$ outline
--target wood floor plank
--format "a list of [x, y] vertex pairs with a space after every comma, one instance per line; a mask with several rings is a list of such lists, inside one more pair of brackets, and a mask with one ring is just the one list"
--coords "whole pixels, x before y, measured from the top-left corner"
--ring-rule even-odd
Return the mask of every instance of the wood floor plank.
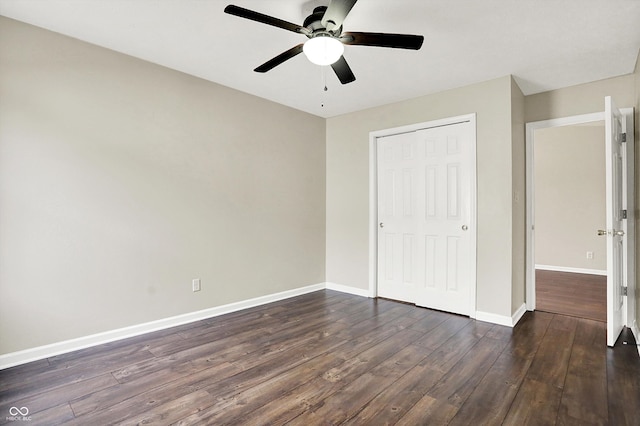
[[[332, 365], [341, 363], [345, 360], [335, 355], [336, 348], [346, 345], [347, 341], [339, 339], [330, 333], [315, 333], [313, 341], [305, 345], [298, 344], [295, 349], [288, 351], [281, 351], [270, 357], [265, 356], [255, 357], [262, 362], [254, 362], [251, 368], [242, 371], [236, 375], [207, 388], [217, 401], [216, 405], [194, 416], [198, 419], [198, 423], [216, 418], [221, 410], [232, 407], [240, 400], [251, 394], [256, 389], [274, 389], [273, 383], [286, 381], [287, 377], [294, 372], [298, 372], [305, 383], [309, 378], [309, 372], [318, 370], [317, 363], [321, 366], [326, 362]], [[296, 380], [301, 381], [301, 377], [293, 377], [289, 383], [293, 386]], [[334, 324], [338, 329], [345, 326], [341, 324]], [[270, 400], [276, 396], [271, 394]]]
[[422, 338], [417, 343], [431, 349], [435, 349], [439, 347], [444, 339], [448, 339], [470, 323], [470, 319], [462, 316], [448, 316], [445, 321], [440, 322], [434, 327], [429, 327]]
[[356, 416], [360, 410], [385, 389], [398, 379], [408, 368], [412, 368], [425, 357], [424, 350], [416, 345], [410, 345], [391, 356], [374, 368], [358, 377], [321, 402], [312, 407], [293, 420], [292, 424], [315, 424], [324, 423], [337, 424], [342, 423]]
[[[390, 330], [383, 331], [387, 338], [370, 340], [378, 334], [371, 331], [371, 337], [363, 339], [360, 344], [353, 346], [350, 342], [335, 349], [332, 355], [341, 357], [346, 360], [338, 367], [327, 370], [321, 377], [317, 377], [311, 380], [280, 398], [274, 400], [240, 420], [240, 424], [283, 424], [291, 421], [307, 410], [317, 406], [324, 400], [374, 367], [413, 342], [416, 337], [416, 332], [408, 330]], [[262, 419], [269, 419], [267, 423], [262, 423]]]
[[[46, 359], [0, 371], [0, 413], [9, 413], [11, 407], [29, 407], [32, 424], [105, 425], [109, 424], [250, 425], [314, 424], [375, 425], [381, 424], [418, 425], [520, 425], [603, 424], [636, 426], [640, 413], [640, 362], [635, 339], [626, 328], [614, 348], [606, 348], [604, 322], [544, 312], [527, 312], [513, 329], [384, 299], [372, 299], [324, 290], [136, 337]], [[0, 425], [17, 423], [0, 416]]]
[[478, 343], [471, 348], [473, 355], [469, 360], [460, 359], [426, 394], [437, 400], [444, 401], [449, 405], [461, 407], [492, 366], [504, 348], [504, 344], [498, 344], [494, 339], [481, 339]]
[[542, 383], [548, 383], [560, 389], [564, 387], [565, 380], [577, 324], [577, 319], [555, 315], [541, 342], [528, 373], [527, 377], [535, 381]]
[[425, 394], [397, 423], [396, 426], [405, 426], [426, 425], [430, 424], [437, 425], [447, 425], [458, 411], [457, 407], [450, 405], [443, 401], [437, 400]]
[[389, 301], [383, 300], [381, 304], [379, 304], [377, 309], [362, 313], [367, 315], [363, 319], [363, 315], [357, 315], [341, 321], [351, 325], [348, 330], [350, 337], [356, 337], [368, 333], [372, 330], [381, 327], [388, 326], [388, 323], [401, 317], [406, 313], [407, 307], [402, 304], [395, 304]]
[[573, 346], [558, 415], [558, 423], [563, 424], [575, 423], [590, 424], [606, 424], [608, 420], [606, 364], [606, 348], [602, 344], [606, 339], [606, 327], [604, 323], [581, 319], [578, 322]]
[[296, 338], [282, 341], [275, 341], [264, 348], [256, 352], [252, 352], [251, 356], [239, 358], [234, 361], [234, 365], [246, 371], [258, 366], [265, 365], [278, 365], [280, 362], [283, 366], [290, 367], [305, 362], [309, 359], [343, 344], [346, 340], [340, 335], [345, 325], [336, 323], [335, 324], [325, 325], [320, 331], [316, 330], [311, 330]]
[[394, 424], [400, 420], [419, 401], [423, 398], [426, 393], [442, 376], [442, 372], [430, 368], [426, 362], [421, 362], [407, 372], [369, 402], [366, 405], [356, 416], [346, 422], [345, 425], [382, 424]]
[[552, 384], [541, 382], [529, 378], [525, 378], [520, 387], [503, 423], [505, 425], [513, 426], [528, 425], [538, 425], [543, 426], [556, 424], [558, 411], [563, 390]]
[[[527, 312], [515, 329], [498, 328], [487, 334], [487, 337], [492, 337], [505, 342], [505, 348], [478, 385], [473, 391], [451, 421], [450, 425], [466, 425], [475, 423], [485, 425], [497, 425], [502, 424], [510, 408], [530, 366], [537, 350], [553, 317], [552, 314]], [[504, 340], [508, 334], [508, 339]]]
[[629, 328], [625, 328], [612, 349], [606, 349], [607, 371], [607, 384], [609, 424], [616, 425], [623, 425], [632, 424], [640, 418], [640, 363], [636, 362], [638, 358], [638, 349], [637, 342]]
[[222, 398], [216, 394], [216, 404], [180, 420], [176, 425], [207, 424], [241, 424], [239, 419], [268, 403], [275, 398], [280, 397], [302, 385], [312, 378], [318, 377], [328, 369], [335, 367], [345, 360], [330, 356], [319, 356], [308, 362], [294, 367], [283, 373], [257, 384], [227, 398]]
[[[45, 410], [40, 412], [34, 413], [29, 412], [27, 418], [31, 420], [21, 421], [9, 421], [6, 423], [0, 421], [0, 424], [17, 424], [40, 425], [44, 426], [59, 425], [63, 424], [70, 420], [74, 419], [74, 414], [69, 405], [70, 404], [65, 403]], [[6, 420], [5, 416], [2, 420]]]
[[259, 385], [264, 382], [291, 369], [325, 353], [331, 353], [347, 343], [344, 341], [331, 339], [326, 342], [320, 342], [312, 348], [305, 347], [304, 352], [294, 356], [289, 353], [282, 353], [276, 358], [272, 358], [247, 370], [242, 371], [236, 375], [215, 383], [206, 388], [217, 400], [228, 400], [236, 397], [235, 395]]
[[60, 405], [69, 405], [68, 402], [74, 399], [88, 394], [94, 392], [117, 386], [119, 384], [112, 375], [106, 373], [99, 376], [78, 382], [74, 382], [70, 384], [56, 388], [54, 392], [45, 392], [32, 395], [28, 397], [13, 401], [8, 402], [11, 406], [22, 407], [27, 407], [32, 416]]
[[5, 391], [14, 385], [15, 381], [20, 381], [20, 379], [29, 375], [34, 375], [41, 374], [51, 369], [51, 366], [47, 358], [35, 361], [2, 370], [0, 370], [0, 393]]
[[329, 370], [323, 375], [323, 379], [328, 382], [335, 383], [339, 382], [344, 383], [348, 380], [353, 380], [357, 375], [369, 370], [399, 351], [409, 344], [413, 343], [420, 333], [410, 330], [400, 330], [393, 334], [393, 339], [385, 339], [374, 346], [354, 356], [348, 357], [345, 362], [338, 367]]
[[455, 415], [450, 424], [463, 426], [471, 424], [494, 425], [502, 424], [521, 385], [532, 361], [532, 357], [520, 356], [504, 350]]
[[227, 362], [189, 374], [167, 370], [161, 370], [126, 383], [100, 390], [96, 389], [81, 397], [73, 399], [69, 402], [77, 416], [93, 416], [100, 412], [106, 418], [111, 417], [115, 418], [115, 414], [103, 413], [115, 407], [114, 411], [120, 411], [120, 404], [127, 404], [124, 402], [147, 392], [151, 392], [165, 385], [170, 387], [179, 388], [184, 382], [191, 383], [197, 383], [194, 374], [201, 374], [203, 378], [211, 377], [218, 381], [239, 373], [240, 369]]
[[91, 358], [88, 362], [75, 363], [67, 368], [63, 365], [53, 366], [42, 374], [29, 375], [29, 380], [15, 380], [7, 384], [7, 389], [0, 392], [0, 406], [18, 398], [39, 394], [50, 391], [54, 391], [58, 388], [99, 376], [113, 369], [154, 357], [143, 345], [135, 347], [127, 347], [123, 352], [119, 349], [113, 354], [106, 353], [96, 358]]
[[[608, 414], [606, 390], [606, 377], [604, 365], [602, 369], [589, 370], [583, 367], [571, 368], [567, 376], [560, 404], [558, 416], [558, 423], [563, 424], [577, 423], [586, 424], [606, 424], [608, 420]], [[590, 357], [584, 350], [575, 348], [573, 353], [576, 358], [583, 360]]]
[[504, 423], [511, 425], [531, 424], [536, 425], [556, 424], [572, 348], [574, 341], [578, 320], [574, 318], [557, 315], [553, 315], [537, 348], [526, 375], [507, 414]]
[[106, 405], [96, 405], [97, 410], [78, 415], [79, 410], [75, 407], [81, 400], [71, 403], [73, 409], [76, 414], [76, 418], [68, 423], [69, 425], [104, 424], [118, 424], [128, 422], [128, 420], [190, 394], [204, 389], [220, 378], [216, 369], [211, 369], [188, 376], [184, 376], [177, 380], [159, 386], [157, 382], [149, 388], [138, 388], [135, 394], [114, 404], [107, 400], [102, 400]]
[[[466, 325], [450, 337], [434, 351], [429, 355], [429, 361], [432, 368], [437, 369], [445, 374], [449, 372], [451, 368], [461, 360], [471, 349], [493, 326], [487, 323], [468, 321]], [[432, 335], [429, 339], [430, 345], [435, 342]], [[425, 340], [419, 340], [416, 344], [423, 344]], [[434, 333], [435, 336], [440, 333]]]
[[532, 359], [535, 355], [555, 315], [549, 313], [535, 311], [537, 312], [527, 312], [518, 324], [514, 327], [512, 336], [507, 350], [515, 356], [523, 358], [528, 358]]
[[209, 393], [203, 390], [199, 390], [170, 400], [163, 404], [125, 420], [127, 424], [138, 425], [156, 425], [160, 426], [169, 425], [187, 416], [198, 412], [214, 403]]
[[442, 312], [423, 309], [426, 311], [426, 315], [421, 319], [412, 324], [410, 328], [414, 329], [423, 333], [426, 333], [435, 328], [446, 320], [451, 317], [451, 316]]
[[[259, 344], [258, 340], [266, 340], [273, 332], [268, 328], [277, 326], [283, 328], [283, 323], [287, 322], [277, 317], [269, 317], [247, 322], [236, 322], [228, 327], [217, 329], [217, 332], [199, 334], [179, 342], [172, 342], [149, 349], [156, 356], [163, 356], [170, 355], [195, 346], [208, 344], [213, 341], [226, 346], [244, 342], [256, 345]], [[326, 318], [323, 317], [322, 312], [308, 315], [309, 320], [326, 322]], [[221, 343], [221, 339], [229, 339], [228, 342]], [[307, 324], [306, 327], [313, 327], [315, 324]], [[296, 324], [290, 324], [293, 328]]]

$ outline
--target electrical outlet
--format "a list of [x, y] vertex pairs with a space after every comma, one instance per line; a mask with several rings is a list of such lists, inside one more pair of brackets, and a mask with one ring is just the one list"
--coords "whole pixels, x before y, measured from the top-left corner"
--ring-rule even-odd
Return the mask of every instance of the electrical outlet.
[[591, 251], [587, 251], [586, 254], [586, 258], [589, 259], [593, 259], [593, 252]]
[[195, 292], [200, 291], [201, 289], [201, 280], [199, 279], [193, 279], [192, 282], [192, 291]]

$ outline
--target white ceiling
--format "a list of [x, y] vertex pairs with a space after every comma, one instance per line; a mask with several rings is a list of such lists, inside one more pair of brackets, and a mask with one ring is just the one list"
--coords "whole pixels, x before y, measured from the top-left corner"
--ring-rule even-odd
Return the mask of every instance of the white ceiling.
[[[426, 41], [420, 51], [346, 45], [345, 56], [358, 80], [342, 86], [330, 68], [313, 65], [301, 54], [263, 75], [252, 70], [272, 57], [305, 40], [305, 36], [223, 13], [224, 6], [231, 3], [301, 25], [315, 4], [329, 4], [327, 0], [133, 0], [0, 0], [0, 14], [196, 76], [323, 117], [328, 117], [441, 91], [512, 74], [526, 95], [633, 72], [640, 45], [640, 0], [490, 0], [474, 1], [452, 0], [359, 0], [343, 24], [346, 31], [386, 32], [423, 34]], [[328, 91], [324, 91], [323, 71]]]

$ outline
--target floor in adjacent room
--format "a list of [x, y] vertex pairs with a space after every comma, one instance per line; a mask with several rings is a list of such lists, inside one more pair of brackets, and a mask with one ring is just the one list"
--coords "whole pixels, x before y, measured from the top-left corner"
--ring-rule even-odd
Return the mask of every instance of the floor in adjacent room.
[[10, 407], [28, 407], [31, 424], [69, 424], [84, 425], [129, 424], [301, 425], [330, 424], [466, 425], [579, 424], [637, 425], [640, 414], [640, 359], [635, 341], [627, 328], [613, 348], [607, 348], [604, 322], [542, 312], [527, 312], [514, 329], [387, 300], [366, 298], [325, 290], [141, 336], [54, 357], [0, 371], [0, 423], [7, 423]]
[[536, 310], [561, 314], [604, 322], [607, 320], [606, 303], [606, 292], [607, 288], [606, 277], [607, 276], [542, 270], [537, 269], [536, 274]]

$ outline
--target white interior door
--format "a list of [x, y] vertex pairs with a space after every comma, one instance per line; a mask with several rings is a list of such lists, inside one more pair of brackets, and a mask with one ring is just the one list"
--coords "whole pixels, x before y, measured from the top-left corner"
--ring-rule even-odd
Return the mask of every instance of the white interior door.
[[420, 170], [418, 162], [423, 153], [419, 153], [415, 132], [408, 132], [377, 139], [378, 165], [378, 217], [379, 221], [378, 248], [378, 296], [415, 303], [417, 275], [417, 246], [420, 224], [416, 209]]
[[607, 258], [607, 345], [613, 346], [625, 323], [623, 306], [624, 302], [622, 289], [625, 279], [625, 273], [623, 265], [624, 253], [623, 245], [626, 241], [623, 220], [623, 147], [622, 143], [623, 123], [623, 116], [610, 97], [605, 97], [605, 136], [606, 158], [606, 218]]
[[475, 191], [472, 148], [474, 127], [470, 121], [419, 130], [377, 139], [378, 167], [378, 295], [404, 301], [431, 308], [467, 315], [471, 315], [472, 288], [475, 284], [475, 242], [472, 215]]
[[469, 123], [463, 123], [453, 126], [446, 126], [420, 131], [417, 135], [424, 148], [425, 159], [424, 170], [424, 209], [422, 213], [423, 226], [421, 230], [419, 253], [424, 262], [422, 269], [424, 277], [416, 294], [416, 305], [467, 315], [470, 314], [471, 281], [476, 279], [470, 275], [475, 258], [471, 253], [471, 235], [475, 230], [470, 229], [471, 215], [471, 196], [470, 161], [471, 127]]

